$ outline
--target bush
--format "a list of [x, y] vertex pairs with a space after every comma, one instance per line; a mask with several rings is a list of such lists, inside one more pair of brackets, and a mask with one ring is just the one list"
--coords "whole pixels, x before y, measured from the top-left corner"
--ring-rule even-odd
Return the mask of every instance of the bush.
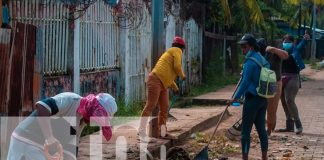
[[[227, 85], [234, 84], [236, 84], [239, 78], [239, 75], [227, 75], [223, 76], [223, 59], [219, 58], [220, 53], [216, 53], [216, 55], [212, 57], [212, 59], [208, 65], [203, 76], [203, 81], [201, 85], [193, 87], [191, 90], [190, 96], [195, 96], [203, 94], [208, 92], [212, 92], [223, 87]], [[239, 63], [241, 64], [242, 59], [240, 56], [240, 61]]]

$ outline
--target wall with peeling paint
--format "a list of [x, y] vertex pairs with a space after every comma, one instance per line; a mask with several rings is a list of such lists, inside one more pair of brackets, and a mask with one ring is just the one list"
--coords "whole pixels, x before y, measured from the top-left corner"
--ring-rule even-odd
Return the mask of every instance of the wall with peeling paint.
[[[87, 11], [80, 19], [80, 28], [79, 32], [80, 42], [74, 45], [79, 45], [80, 53], [80, 91], [82, 95], [101, 92], [107, 92], [115, 96], [123, 98], [128, 102], [135, 101], [142, 101], [146, 99], [146, 77], [152, 68], [151, 63], [152, 38], [151, 27], [151, 16], [147, 7], [143, 7], [141, 13], [145, 14], [145, 19], [139, 28], [125, 29], [118, 28], [118, 24], [114, 21], [112, 8], [103, 4], [103, 1], [99, 1], [89, 7]], [[67, 91], [72, 91], [73, 86], [72, 77], [67, 68], [68, 66], [67, 55], [71, 54], [68, 49], [67, 40], [67, 36], [75, 33], [67, 31], [74, 26], [69, 24], [66, 17], [69, 11], [65, 6], [59, 3], [54, 4], [47, 8], [28, 1], [16, 1], [11, 2], [11, 7], [22, 11], [13, 16], [13, 22], [20, 22], [34, 25], [39, 28], [42, 28], [42, 36], [36, 40], [40, 43], [36, 45], [43, 57], [42, 71], [44, 76], [44, 80], [42, 92], [44, 97], [52, 96], [59, 93]], [[202, 28], [192, 19], [185, 21], [170, 15], [165, 24], [166, 30], [166, 48], [170, 47], [174, 36], [177, 35], [183, 36], [187, 43], [187, 47], [183, 57], [183, 67], [188, 79], [185, 84], [179, 87], [184, 91], [189, 93], [190, 89], [189, 86], [199, 84], [201, 80], [202, 46]], [[51, 15], [48, 10], [54, 10]], [[41, 0], [34, 0], [35, 3]]]
[[49, 97], [53, 96], [59, 93], [66, 92], [70, 92], [72, 91], [72, 87], [71, 76], [66, 75], [66, 76], [47, 77], [44, 78], [43, 89], [43, 94], [42, 98]]
[[[87, 95], [90, 94], [95, 94], [103, 92], [109, 93], [114, 96], [116, 96], [120, 95], [120, 90], [119, 71], [115, 70], [116, 71], [112, 70], [113, 71], [106, 71], [87, 73], [82, 73], [80, 76], [80, 92], [81, 96]], [[43, 85], [44, 91], [43, 90], [44, 97], [49, 97], [64, 92], [70, 92], [72, 91], [72, 87], [71, 76], [67, 75], [63, 76], [49, 77], [45, 77], [44, 82], [44, 87]]]

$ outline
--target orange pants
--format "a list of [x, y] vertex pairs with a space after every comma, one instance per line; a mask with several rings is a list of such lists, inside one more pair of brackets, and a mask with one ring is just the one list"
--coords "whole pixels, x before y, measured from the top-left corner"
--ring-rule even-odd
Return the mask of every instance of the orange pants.
[[148, 117], [150, 116], [157, 105], [158, 104], [159, 104], [158, 125], [158, 133], [160, 133], [162, 125], [166, 125], [167, 117], [168, 114], [169, 100], [168, 90], [164, 87], [162, 83], [158, 77], [152, 73], [150, 73], [148, 77], [147, 86], [147, 101], [141, 116], [140, 128], [141, 132], [146, 133], [146, 125]]
[[282, 82], [281, 80], [277, 82], [277, 89], [275, 97], [268, 99], [267, 116], [267, 126], [268, 134], [269, 134], [275, 129], [276, 123], [276, 115], [279, 101], [281, 96], [282, 88]]

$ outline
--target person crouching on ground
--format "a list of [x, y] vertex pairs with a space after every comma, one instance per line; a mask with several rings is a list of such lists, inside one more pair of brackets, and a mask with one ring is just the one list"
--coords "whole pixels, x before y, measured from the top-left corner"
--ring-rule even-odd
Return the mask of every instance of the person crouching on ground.
[[[74, 93], [66, 92], [57, 95], [53, 97], [42, 100], [36, 103], [34, 112], [28, 117], [20, 123], [18, 125], [12, 134], [8, 153], [7, 160], [38, 160], [59, 159], [57, 158], [51, 158], [47, 149], [54, 148], [63, 148], [64, 154], [60, 153], [63, 158], [69, 160], [76, 160], [77, 156], [79, 141], [82, 131], [86, 125], [90, 123], [92, 120], [102, 127], [103, 135], [108, 142], [112, 136], [112, 129], [110, 125], [110, 120], [117, 111], [117, 105], [114, 98], [110, 95], [106, 93], [101, 93], [97, 95], [91, 94], [85, 97], [82, 97]], [[53, 157], [59, 156], [58, 154]]]
[[275, 71], [277, 80], [277, 87], [275, 97], [268, 99], [267, 114], [267, 132], [269, 137], [274, 130], [276, 125], [276, 116], [279, 100], [281, 96], [282, 84], [281, 79], [281, 75], [282, 61], [287, 59], [289, 54], [285, 51], [274, 47], [268, 46], [267, 45], [266, 41], [263, 37], [257, 40], [258, 47], [259, 45], [260, 52], [266, 59], [270, 64], [270, 69], [274, 71]]
[[229, 101], [230, 104], [235, 101], [237, 101], [245, 94], [245, 100], [243, 105], [242, 120], [241, 142], [242, 146], [242, 157], [244, 160], [248, 160], [248, 157], [251, 139], [250, 136], [253, 124], [254, 124], [257, 130], [259, 137], [261, 146], [262, 154], [262, 159], [265, 160], [267, 159], [268, 142], [268, 138], [267, 133], [265, 127], [265, 119], [267, 107], [267, 99], [259, 96], [257, 93], [257, 88], [259, 84], [259, 80], [260, 76], [261, 68], [258, 64], [249, 58], [253, 58], [255, 59], [267, 67], [270, 67], [268, 62], [265, 59], [258, 51], [257, 42], [253, 35], [249, 34], [245, 34], [239, 42], [238, 42], [241, 46], [242, 51], [245, 56], [245, 61], [243, 65], [243, 71], [241, 81], [238, 86], [237, 90], [234, 94], [233, 99]]
[[185, 41], [180, 37], [176, 36], [173, 41], [172, 47], [167, 50], [159, 59], [157, 63], [148, 77], [147, 84], [147, 99], [146, 104], [143, 111], [142, 111], [139, 130], [139, 135], [142, 140], [146, 137], [146, 126], [147, 120], [150, 115], [155, 108], [159, 103], [158, 126], [158, 130], [159, 138], [166, 136], [166, 124], [168, 112], [169, 103], [168, 88], [170, 88], [176, 93], [180, 90], [175, 82], [176, 77], [179, 76], [185, 81], [186, 77], [182, 69], [182, 54], [185, 47]]

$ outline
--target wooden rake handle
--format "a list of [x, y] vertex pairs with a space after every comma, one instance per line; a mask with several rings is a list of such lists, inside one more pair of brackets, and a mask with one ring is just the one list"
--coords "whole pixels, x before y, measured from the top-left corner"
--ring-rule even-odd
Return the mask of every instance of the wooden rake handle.
[[[222, 113], [220, 118], [219, 119], [217, 123], [214, 131], [207, 145], [207, 147], [209, 146], [212, 140], [215, 135], [218, 128], [221, 122], [224, 117], [224, 116], [228, 109], [231, 104], [227, 104], [226, 108], [225, 109]], [[235, 91], [233, 92], [232, 99], [237, 90], [242, 78], [241, 77], [235, 88]]]

